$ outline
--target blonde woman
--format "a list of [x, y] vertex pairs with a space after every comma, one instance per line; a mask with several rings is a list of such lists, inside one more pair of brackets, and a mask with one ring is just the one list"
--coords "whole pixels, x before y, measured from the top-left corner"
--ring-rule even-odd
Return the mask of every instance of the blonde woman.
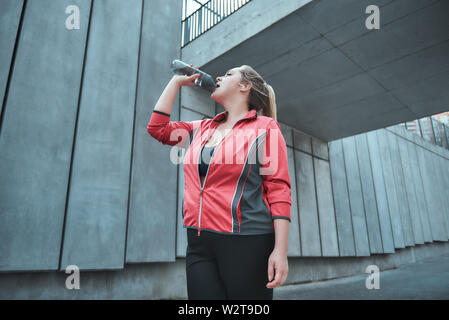
[[164, 144], [187, 148], [183, 161], [185, 179], [183, 209], [184, 226], [187, 230], [188, 243], [186, 257], [187, 290], [189, 299], [273, 299], [273, 289], [285, 283], [288, 272], [287, 250], [288, 246], [288, 229], [290, 221], [291, 189], [288, 169], [286, 144], [276, 119], [276, 108], [274, 91], [253, 68], [247, 65], [229, 69], [223, 77], [217, 77], [217, 87], [211, 95], [212, 99], [223, 106], [225, 110], [213, 118], [187, 122], [170, 120], [173, 103], [181, 86], [193, 86], [198, 74], [190, 76], [176, 75], [170, 80], [156, 104], [147, 129], [150, 135]]

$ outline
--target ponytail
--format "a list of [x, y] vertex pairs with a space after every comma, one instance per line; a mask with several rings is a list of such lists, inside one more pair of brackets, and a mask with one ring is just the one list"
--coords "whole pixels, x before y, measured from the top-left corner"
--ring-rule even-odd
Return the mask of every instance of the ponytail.
[[263, 78], [250, 66], [246, 65], [242, 65], [240, 69], [241, 77], [241, 82], [251, 83], [252, 86], [249, 95], [248, 100], [249, 108], [250, 110], [255, 109], [257, 113], [277, 120], [277, 115], [275, 98], [275, 94], [273, 88], [263, 80]]
[[268, 101], [269, 103], [268, 108], [264, 109], [266, 110], [266, 114], [264, 114], [264, 115], [272, 118], [277, 121], [277, 112], [275, 98], [275, 94], [273, 89], [270, 85], [265, 83], [265, 87], [267, 88], [269, 96], [267, 97], [269, 98]]

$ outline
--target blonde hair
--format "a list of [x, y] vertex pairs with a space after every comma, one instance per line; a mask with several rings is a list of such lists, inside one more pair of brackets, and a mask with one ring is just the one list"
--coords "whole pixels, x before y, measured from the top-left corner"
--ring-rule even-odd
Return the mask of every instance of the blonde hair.
[[248, 105], [249, 103], [249, 110], [255, 109], [258, 113], [272, 118], [277, 121], [276, 109], [275, 94], [273, 88], [263, 80], [263, 79], [251, 66], [247, 65], [242, 65], [240, 70], [242, 82], [251, 83], [252, 87], [250, 91]]

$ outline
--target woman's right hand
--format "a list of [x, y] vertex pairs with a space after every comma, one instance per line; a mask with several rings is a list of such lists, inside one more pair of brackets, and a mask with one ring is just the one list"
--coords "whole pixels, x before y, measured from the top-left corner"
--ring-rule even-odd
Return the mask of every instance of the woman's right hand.
[[175, 74], [172, 79], [179, 87], [184, 86], [195, 86], [194, 80], [199, 77], [199, 74], [194, 74], [190, 76], [185, 75], [181, 75]]
[[[197, 73], [196, 73], [190, 76], [185, 75], [181, 75], [175, 74], [172, 79], [179, 87], [184, 86], [195, 86], [195, 82], [194, 84], [195, 79], [199, 77], [201, 75]], [[199, 69], [198, 68], [194, 66], [191, 63], [191, 66], [197, 69]]]

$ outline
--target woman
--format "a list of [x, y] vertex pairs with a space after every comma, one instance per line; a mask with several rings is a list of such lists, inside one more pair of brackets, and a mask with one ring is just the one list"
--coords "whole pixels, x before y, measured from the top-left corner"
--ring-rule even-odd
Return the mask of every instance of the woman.
[[183, 207], [184, 226], [187, 230], [188, 243], [186, 257], [187, 290], [189, 299], [273, 299], [273, 289], [285, 283], [288, 271], [287, 251], [288, 243], [288, 229], [290, 221], [291, 192], [285, 141], [276, 120], [276, 108], [273, 90], [254, 69], [246, 65], [229, 70], [223, 77], [217, 77], [217, 87], [211, 95], [212, 99], [223, 106], [225, 111], [212, 118], [188, 122], [169, 120], [174, 101], [181, 86], [193, 86], [198, 73], [191, 76], [175, 75], [171, 79], [156, 104], [147, 129], [152, 136], [164, 144], [181, 146], [187, 149], [183, 161], [185, 184]]

